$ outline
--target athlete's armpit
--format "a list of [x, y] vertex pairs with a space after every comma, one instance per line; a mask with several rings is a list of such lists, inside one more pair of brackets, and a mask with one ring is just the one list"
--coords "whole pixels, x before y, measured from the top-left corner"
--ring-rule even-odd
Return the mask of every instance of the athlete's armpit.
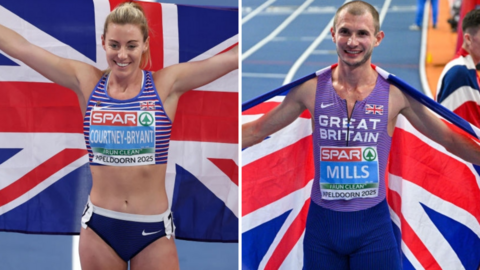
[[311, 114], [313, 111], [315, 94], [316, 78], [314, 78], [291, 90], [287, 95], [281, 104], [258, 119], [256, 120], [242, 125], [242, 149], [261, 142], [266, 137], [290, 124], [304, 111], [308, 108]]

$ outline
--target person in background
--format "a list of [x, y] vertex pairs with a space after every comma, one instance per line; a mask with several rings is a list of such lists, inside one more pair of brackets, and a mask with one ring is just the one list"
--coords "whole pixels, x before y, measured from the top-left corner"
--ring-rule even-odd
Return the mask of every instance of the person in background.
[[[480, 0], [462, 0], [461, 3], [459, 18], [458, 22], [461, 22], [462, 22], [467, 13], [471, 11], [480, 7]], [[459, 51], [463, 44], [463, 37], [462, 24], [458, 23], [457, 31], [457, 43], [454, 54], [455, 53]]]
[[[417, 31], [421, 29], [422, 24], [425, 5], [427, 1], [428, 0], [417, 0], [417, 5], [415, 23], [410, 26], [409, 28], [410, 30]], [[438, 20], [439, 2], [439, 0], [430, 0], [432, 11], [433, 28], [436, 29]]]
[[451, 110], [480, 129], [480, 93], [479, 82], [480, 78], [476, 70], [476, 65], [480, 63], [480, 8], [469, 12], [464, 18], [462, 22], [463, 43], [456, 55], [445, 67], [439, 79], [437, 86], [437, 94], [436, 98], [439, 103]]
[[460, 10], [462, 1], [460, 0], [455, 0], [452, 4], [451, 2], [450, 12], [451, 16], [447, 21], [450, 25], [452, 33], [453, 32], [457, 32], [458, 25], [460, 20]]

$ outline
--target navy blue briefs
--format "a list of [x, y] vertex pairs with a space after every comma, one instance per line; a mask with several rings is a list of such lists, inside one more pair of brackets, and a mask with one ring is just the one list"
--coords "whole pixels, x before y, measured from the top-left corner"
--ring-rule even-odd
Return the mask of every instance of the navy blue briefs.
[[346, 270], [351, 269], [359, 270], [364, 269], [392, 270], [401, 269], [400, 252], [393, 230], [387, 202], [384, 200], [378, 204], [365, 210], [349, 212], [342, 212], [330, 210], [311, 202], [307, 219], [304, 243], [304, 269]]
[[171, 211], [167, 210], [165, 213], [158, 215], [140, 215], [117, 212], [95, 206], [89, 200], [86, 206], [82, 219], [82, 227], [86, 228], [89, 227], [107, 243], [124, 261], [128, 261], [150, 244], [160, 238], [165, 236], [169, 239], [174, 232], [175, 227], [173, 224]]

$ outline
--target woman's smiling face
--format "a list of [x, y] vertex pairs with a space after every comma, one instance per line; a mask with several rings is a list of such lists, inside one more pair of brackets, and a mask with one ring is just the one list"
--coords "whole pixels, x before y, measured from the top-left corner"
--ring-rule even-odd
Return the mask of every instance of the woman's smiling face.
[[144, 38], [139, 27], [132, 24], [127, 24], [121, 25], [112, 23], [108, 26], [108, 30], [104, 36], [102, 36], [102, 45], [106, 52], [107, 61], [112, 73], [118, 75], [122, 74], [125, 76], [132, 74], [139, 68], [143, 53], [148, 49], [148, 38], [144, 43]]

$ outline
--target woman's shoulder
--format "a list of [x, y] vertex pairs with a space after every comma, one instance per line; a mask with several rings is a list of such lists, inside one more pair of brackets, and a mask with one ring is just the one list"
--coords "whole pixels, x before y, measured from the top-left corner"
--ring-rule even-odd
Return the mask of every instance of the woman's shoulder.
[[82, 92], [84, 96], [88, 97], [93, 90], [101, 79], [108, 74], [108, 70], [101, 70], [91, 65], [85, 65], [83, 66], [82, 67], [82, 72], [79, 72], [78, 78], [77, 78], [80, 84], [81, 92]]
[[170, 80], [173, 80], [173, 76], [169, 76], [169, 74], [171, 75], [172, 73], [170, 72], [175, 65], [173, 66], [171, 66], [154, 71], [150, 71], [152, 75], [152, 78], [156, 86], [159, 87], [157, 86], [168, 84]]

